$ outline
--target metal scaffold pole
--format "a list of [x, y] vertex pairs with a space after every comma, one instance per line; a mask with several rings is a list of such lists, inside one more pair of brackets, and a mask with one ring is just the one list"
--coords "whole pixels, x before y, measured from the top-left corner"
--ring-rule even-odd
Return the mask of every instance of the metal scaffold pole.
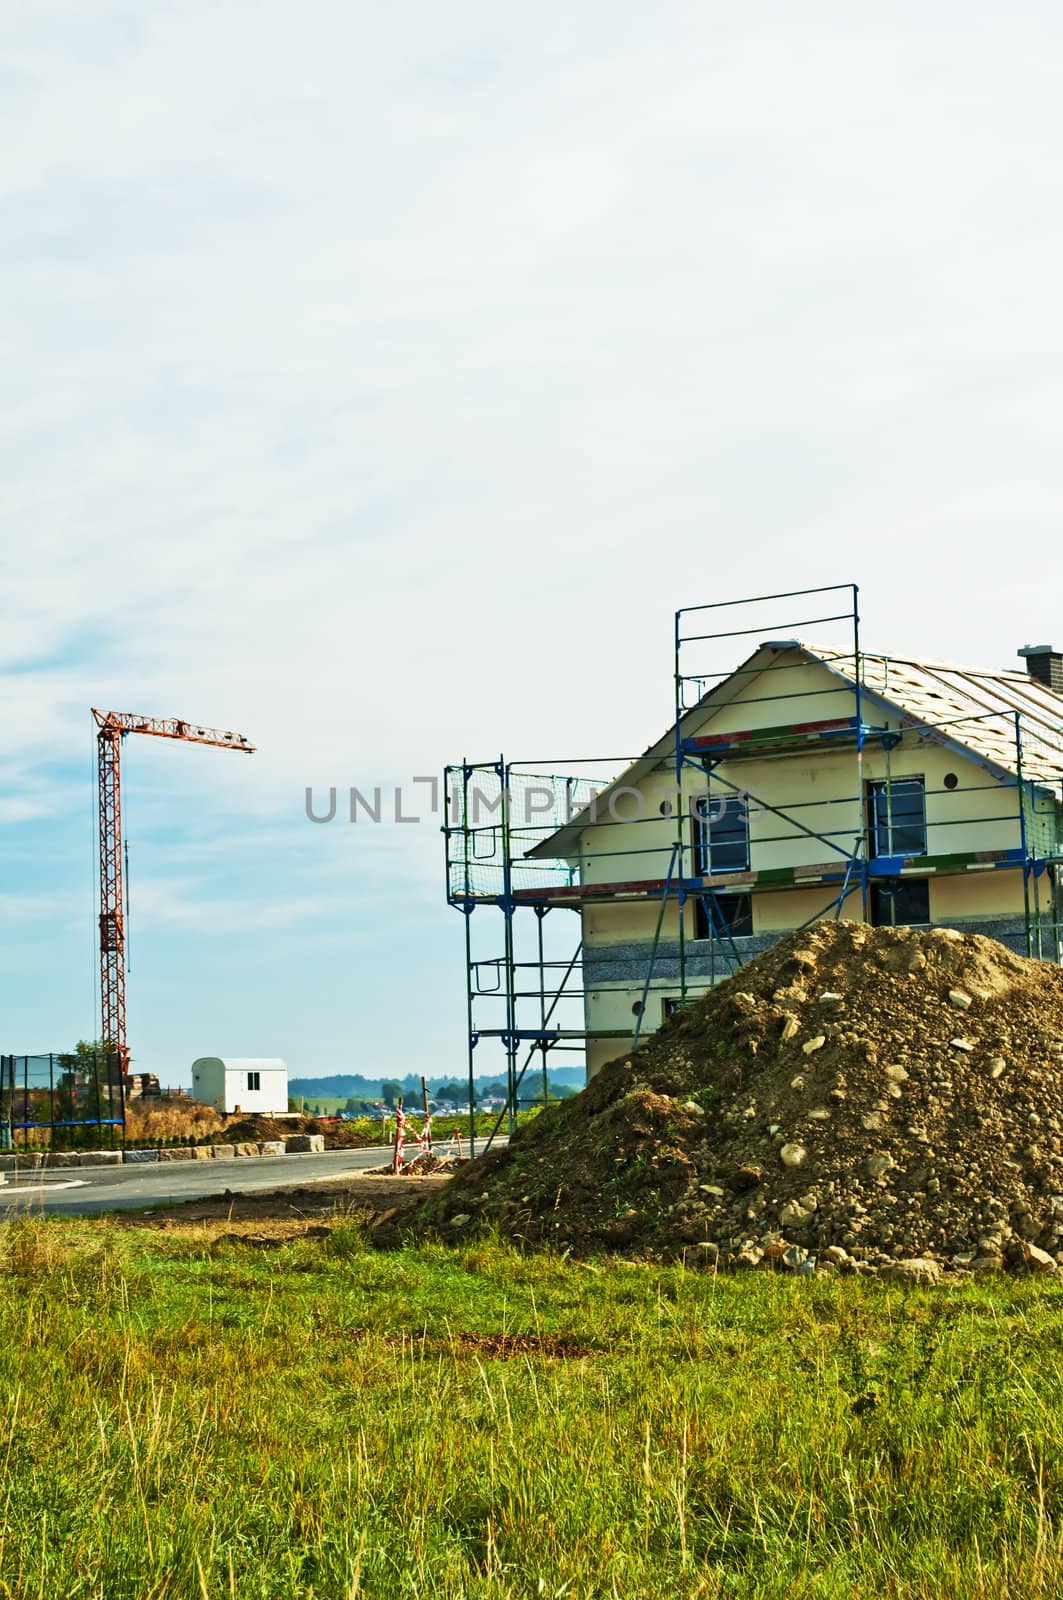
[[861, 895], [861, 918], [864, 923], [869, 922], [870, 892], [870, 846], [867, 807], [865, 803], [864, 754], [865, 732], [863, 698], [863, 671], [860, 642], [859, 587], [855, 583], [852, 587], [852, 612], [856, 741], [856, 792], [859, 811], [859, 822], [857, 851], [859, 860]]
[[1024, 788], [1023, 753], [1021, 714], [1017, 711], [1014, 716], [1016, 759], [1016, 778], [1019, 808], [1020, 845], [1022, 857], [1022, 866], [1026, 952], [1027, 956], [1033, 956], [1033, 943], [1031, 917], [1030, 878], [1031, 867]]
[[511, 1136], [516, 1128], [518, 1080], [517, 1058], [518, 1054], [516, 987], [513, 928], [514, 910], [513, 891], [510, 774], [503, 755], [499, 757], [498, 771], [501, 787], [501, 839], [503, 862], [503, 892], [502, 901], [504, 936], [504, 960], [506, 995], [506, 1031], [504, 1039], [507, 1063], [507, 1130]]

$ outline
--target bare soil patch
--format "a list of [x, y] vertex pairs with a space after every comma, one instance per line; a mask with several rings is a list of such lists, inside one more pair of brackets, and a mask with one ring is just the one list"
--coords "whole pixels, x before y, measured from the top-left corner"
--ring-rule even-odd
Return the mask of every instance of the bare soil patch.
[[353, 1175], [335, 1180], [247, 1194], [227, 1191], [211, 1196], [136, 1213], [118, 1212], [110, 1220], [118, 1226], [157, 1228], [161, 1230], [202, 1229], [207, 1225], [224, 1226], [244, 1241], [279, 1241], [307, 1234], [309, 1222], [325, 1223], [324, 1232], [340, 1221], [362, 1221], [382, 1245], [397, 1241], [400, 1225], [407, 1223], [431, 1190], [449, 1181], [445, 1176], [399, 1177]]

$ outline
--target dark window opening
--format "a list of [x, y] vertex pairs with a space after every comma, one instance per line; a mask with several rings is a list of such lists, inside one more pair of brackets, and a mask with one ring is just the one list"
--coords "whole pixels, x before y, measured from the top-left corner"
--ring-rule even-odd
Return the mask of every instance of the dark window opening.
[[927, 845], [924, 783], [922, 779], [902, 779], [891, 782], [875, 781], [867, 784], [867, 817], [869, 852], [871, 858], [886, 856], [920, 856], [926, 854]]
[[744, 795], [730, 793], [701, 797], [695, 801], [693, 820], [693, 851], [695, 876], [748, 870], [750, 861], [749, 848], [749, 822], [748, 803]]
[[247, 1091], [259, 1091], [261, 1086], [260, 1081], [260, 1072], [256, 1071], [247, 1071]]
[[930, 923], [929, 896], [929, 880], [913, 878], [909, 879], [888, 879], [870, 886], [870, 907], [872, 924], [878, 926], [909, 926]]
[[698, 897], [694, 899], [695, 938], [704, 939], [729, 933], [733, 937], [747, 936], [753, 934], [752, 895], [748, 894], [718, 894], [712, 897], [713, 916], [710, 922], [709, 907], [709, 897]]

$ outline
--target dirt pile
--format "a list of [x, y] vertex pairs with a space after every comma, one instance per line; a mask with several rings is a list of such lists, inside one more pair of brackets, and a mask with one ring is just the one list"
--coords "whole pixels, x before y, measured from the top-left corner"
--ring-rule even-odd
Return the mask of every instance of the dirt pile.
[[272, 1141], [281, 1140], [295, 1133], [304, 1131], [303, 1124], [311, 1119], [276, 1119], [266, 1114], [237, 1114], [229, 1117], [216, 1137], [216, 1142], [233, 1143]]
[[1063, 970], [1016, 956], [994, 940], [950, 931], [877, 928], [828, 922], [791, 935], [671, 1020], [637, 1052], [608, 1065], [579, 1097], [545, 1111], [514, 1138], [508, 1150], [471, 1162], [434, 1205], [430, 1219], [450, 1238], [485, 1221], [524, 1241], [552, 1243], [580, 1254], [615, 1248], [650, 1257], [686, 1253], [740, 1265], [880, 1265], [926, 1257], [980, 1270], [1010, 1264], [1053, 1270], [1063, 1255]]

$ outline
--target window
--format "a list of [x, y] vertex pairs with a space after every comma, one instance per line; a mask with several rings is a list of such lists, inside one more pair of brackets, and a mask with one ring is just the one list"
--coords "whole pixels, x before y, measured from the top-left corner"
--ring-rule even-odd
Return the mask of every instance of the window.
[[753, 935], [752, 898], [751, 894], [717, 894], [710, 898], [714, 915], [710, 922], [709, 897], [695, 897], [694, 902], [694, 938], [704, 939], [729, 933], [733, 937]]
[[699, 797], [695, 802], [693, 821], [694, 843], [693, 855], [696, 875], [715, 874], [749, 870], [749, 816], [746, 796], [735, 793]]
[[894, 878], [871, 884], [870, 905], [872, 923], [877, 926], [909, 926], [930, 923], [929, 882], [925, 879]]
[[259, 1091], [261, 1087], [260, 1076], [260, 1071], [247, 1071], [247, 1091]]
[[924, 780], [917, 778], [896, 780], [890, 783], [875, 781], [867, 785], [867, 797], [869, 853], [872, 858], [884, 856], [925, 856], [927, 845]]

